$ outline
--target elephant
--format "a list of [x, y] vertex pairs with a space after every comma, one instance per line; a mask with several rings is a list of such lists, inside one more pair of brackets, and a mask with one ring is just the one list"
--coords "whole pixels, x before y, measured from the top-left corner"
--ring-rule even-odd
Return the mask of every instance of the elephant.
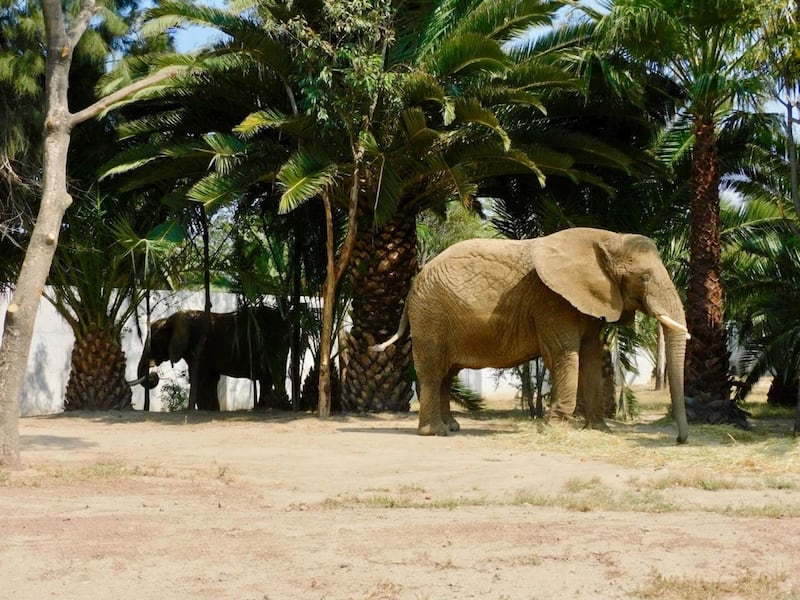
[[579, 392], [585, 404], [586, 425], [604, 427], [602, 411], [602, 348], [599, 333], [603, 322], [631, 322], [637, 310], [656, 317], [665, 329], [667, 369], [673, 415], [678, 429], [677, 443], [685, 443], [688, 437], [683, 381], [686, 341], [689, 336], [681, 299], [662, 262], [654, 242], [645, 236], [619, 233], [593, 228], [572, 228], [531, 240], [473, 239], [453, 244], [423, 267], [412, 283], [397, 333], [371, 349], [380, 352], [402, 337], [410, 324], [413, 359], [420, 387], [418, 432], [422, 435], [445, 435], [460, 428], [450, 411], [450, 381], [463, 368], [509, 368], [541, 356], [552, 377], [550, 420], [570, 418]]
[[258, 307], [253, 309], [224, 313], [211, 313], [209, 333], [204, 337], [205, 313], [199, 310], [182, 310], [152, 323], [138, 366], [138, 381], [150, 389], [159, 383], [157, 378], [148, 377], [149, 369], [168, 360], [174, 363], [183, 358], [188, 363], [190, 385], [189, 408], [219, 410], [217, 386], [220, 375], [245, 378], [258, 381], [261, 387], [256, 405], [266, 407], [271, 394], [285, 396], [285, 374], [290, 342], [290, 324], [276, 307]]

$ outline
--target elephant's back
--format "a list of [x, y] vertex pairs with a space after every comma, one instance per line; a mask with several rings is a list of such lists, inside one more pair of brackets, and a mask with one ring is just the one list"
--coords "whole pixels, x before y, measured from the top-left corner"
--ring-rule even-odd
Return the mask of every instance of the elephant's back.
[[485, 305], [488, 299], [497, 297], [529, 274], [533, 269], [531, 241], [475, 238], [452, 245], [428, 263], [417, 276], [412, 287], [412, 296], [422, 297], [428, 300], [435, 298], [443, 301], [447, 299], [462, 306]]

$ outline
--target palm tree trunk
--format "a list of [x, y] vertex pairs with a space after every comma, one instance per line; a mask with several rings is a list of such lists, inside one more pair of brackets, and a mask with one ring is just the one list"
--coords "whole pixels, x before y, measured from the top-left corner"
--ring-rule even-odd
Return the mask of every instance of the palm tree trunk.
[[66, 389], [64, 405], [64, 410], [106, 410], [131, 408], [132, 392], [125, 379], [125, 358], [118, 335], [112, 328], [93, 331], [76, 339], [72, 353], [70, 375]]
[[695, 129], [694, 156], [691, 183], [692, 195], [691, 222], [691, 251], [689, 285], [687, 292], [688, 307], [687, 324], [692, 337], [687, 343], [686, 374], [687, 416], [691, 422], [732, 423], [747, 426], [744, 414], [731, 400], [731, 384], [728, 371], [730, 354], [724, 320], [724, 291], [721, 275], [720, 205], [718, 188], [720, 180], [714, 123], [698, 119]]
[[346, 361], [342, 369], [342, 405], [344, 410], [357, 412], [378, 411], [408, 411], [413, 393], [412, 380], [411, 342], [408, 336], [382, 353], [370, 352], [369, 346], [386, 339], [396, 332], [401, 318], [404, 302], [417, 268], [417, 242], [415, 213], [401, 208], [387, 224], [378, 230], [367, 227], [360, 228], [353, 254], [353, 262], [350, 275], [353, 292], [352, 309], [352, 329], [344, 336]]

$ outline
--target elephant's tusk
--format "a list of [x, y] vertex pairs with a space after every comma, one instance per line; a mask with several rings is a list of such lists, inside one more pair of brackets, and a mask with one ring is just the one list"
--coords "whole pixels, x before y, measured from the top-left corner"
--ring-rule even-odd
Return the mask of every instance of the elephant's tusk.
[[665, 314], [660, 314], [655, 316], [661, 323], [664, 327], [670, 329], [680, 331], [685, 333], [687, 339], [690, 339], [691, 337], [686, 327]]
[[131, 381], [126, 380], [126, 384], [131, 387], [138, 385], [142, 385], [151, 389], [152, 389], [158, 385], [159, 379], [158, 373], [154, 371], [150, 371], [148, 374]]

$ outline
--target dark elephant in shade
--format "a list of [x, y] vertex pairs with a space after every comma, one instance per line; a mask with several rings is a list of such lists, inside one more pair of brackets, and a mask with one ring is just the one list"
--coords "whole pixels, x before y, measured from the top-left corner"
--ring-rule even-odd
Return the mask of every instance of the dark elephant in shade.
[[264, 408], [277, 398], [286, 403], [285, 381], [286, 365], [289, 351], [291, 330], [289, 322], [277, 308], [259, 307], [227, 313], [210, 313], [209, 331], [205, 332], [205, 313], [199, 310], [183, 310], [152, 323], [138, 367], [138, 376], [143, 385], [151, 388], [158, 384], [157, 377], [148, 377], [149, 368], [169, 360], [174, 364], [184, 358], [189, 368], [190, 391], [189, 407], [204, 410], [220, 410], [217, 386], [220, 375], [257, 380], [260, 388], [256, 405]]

